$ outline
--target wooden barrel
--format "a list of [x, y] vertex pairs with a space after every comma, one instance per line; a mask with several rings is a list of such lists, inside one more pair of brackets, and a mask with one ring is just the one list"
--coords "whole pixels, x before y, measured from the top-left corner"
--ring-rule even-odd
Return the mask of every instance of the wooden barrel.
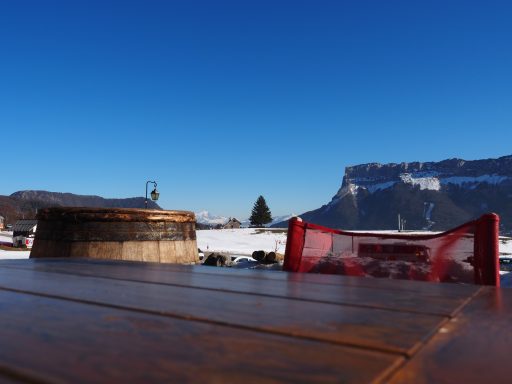
[[169, 211], [138, 209], [96, 208], [74, 208], [61, 207], [41, 209], [37, 215], [38, 223], [30, 258], [69, 257], [79, 257], [171, 263], [195, 263], [199, 261], [196, 237], [194, 213], [186, 211]]

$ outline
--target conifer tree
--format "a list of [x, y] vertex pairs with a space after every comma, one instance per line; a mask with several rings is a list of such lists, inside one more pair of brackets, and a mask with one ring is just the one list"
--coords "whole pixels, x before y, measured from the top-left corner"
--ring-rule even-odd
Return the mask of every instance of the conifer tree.
[[252, 226], [256, 226], [261, 227], [265, 224], [270, 223], [272, 220], [271, 212], [266, 203], [264, 197], [260, 195], [254, 204], [250, 218], [250, 222]]

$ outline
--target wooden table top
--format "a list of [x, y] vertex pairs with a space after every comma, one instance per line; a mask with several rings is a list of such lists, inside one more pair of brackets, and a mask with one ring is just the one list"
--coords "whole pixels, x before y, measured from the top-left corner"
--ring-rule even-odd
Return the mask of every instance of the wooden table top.
[[60, 383], [199, 382], [203, 383], [250, 382], [331, 382], [452, 383], [511, 382], [508, 363], [512, 345], [512, 290], [488, 287], [254, 270], [78, 259], [35, 259], [0, 261], [0, 383]]

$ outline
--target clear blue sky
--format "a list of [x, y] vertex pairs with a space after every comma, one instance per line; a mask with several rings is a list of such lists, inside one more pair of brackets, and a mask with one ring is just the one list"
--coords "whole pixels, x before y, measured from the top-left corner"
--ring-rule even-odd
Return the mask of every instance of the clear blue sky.
[[247, 218], [258, 195], [264, 195], [274, 215], [303, 212], [326, 204], [340, 187], [345, 166], [371, 162], [434, 161], [455, 157], [470, 159], [494, 157], [512, 154], [512, 1], [361, 1], [115, 1], [0, 1], [0, 118], [1, 168], [0, 195], [30, 188], [114, 197], [143, 196], [146, 180], [157, 180], [161, 194], [160, 204], [167, 209], [207, 209], [218, 214]]

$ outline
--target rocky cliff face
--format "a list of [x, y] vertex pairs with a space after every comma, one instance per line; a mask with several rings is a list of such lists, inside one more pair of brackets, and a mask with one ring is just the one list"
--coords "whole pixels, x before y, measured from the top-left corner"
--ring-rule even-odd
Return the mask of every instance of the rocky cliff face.
[[348, 229], [396, 229], [398, 213], [406, 220], [405, 229], [420, 229], [445, 230], [477, 217], [486, 212], [496, 212], [501, 216], [501, 231], [509, 234], [512, 230], [512, 155], [495, 159], [468, 161], [460, 159], [450, 159], [439, 162], [387, 164], [374, 163], [347, 167], [341, 187], [329, 203], [316, 210], [304, 213], [301, 217], [308, 221], [323, 225]]

